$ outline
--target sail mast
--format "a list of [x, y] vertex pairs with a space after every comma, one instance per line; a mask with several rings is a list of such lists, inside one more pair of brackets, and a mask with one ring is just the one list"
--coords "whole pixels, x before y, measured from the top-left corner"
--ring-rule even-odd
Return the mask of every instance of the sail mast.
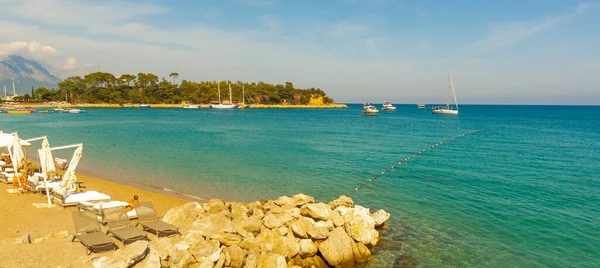
[[229, 89], [230, 104], [233, 104], [232, 99], [232, 91], [230, 83], [228, 83]]
[[456, 107], [457, 112], [458, 110], [458, 105], [457, 101], [454, 87], [453, 82], [452, 75], [450, 71], [449, 75], [450, 83], [451, 85], [454, 98], [455, 105]]
[[219, 100], [219, 104], [221, 104], [221, 100], [220, 89], [220, 81], [218, 81], [218, 90]]
[[245, 90], [244, 92], [245, 87], [243, 84], [242, 89], [242, 95], [243, 99], [242, 101], [242, 105], [245, 105]]
[[450, 80], [451, 82], [450, 69], [449, 72], [447, 86], [448, 91], [447, 94], [447, 109], [450, 109], [449, 103], [450, 97]]

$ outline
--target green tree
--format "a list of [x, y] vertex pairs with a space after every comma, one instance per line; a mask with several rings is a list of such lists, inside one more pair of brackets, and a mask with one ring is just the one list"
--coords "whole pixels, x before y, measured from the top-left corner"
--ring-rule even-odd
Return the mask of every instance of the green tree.
[[169, 76], [173, 78], [173, 84], [176, 84], [176, 80], [179, 76], [180, 75], [176, 72], [174, 72], [169, 75]]

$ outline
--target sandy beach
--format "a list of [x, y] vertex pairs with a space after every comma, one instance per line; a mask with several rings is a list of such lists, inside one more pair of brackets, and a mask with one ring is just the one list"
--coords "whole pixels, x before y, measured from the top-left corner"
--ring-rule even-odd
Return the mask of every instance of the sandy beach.
[[[98, 257], [110, 254], [110, 252], [94, 254], [87, 256], [85, 248], [79, 242], [71, 242], [71, 238], [74, 233], [74, 228], [71, 213], [77, 211], [76, 207], [64, 208], [57, 206], [53, 208], [36, 208], [33, 203], [46, 203], [46, 196], [32, 193], [16, 195], [8, 192], [12, 185], [6, 184], [0, 184], [0, 210], [3, 214], [0, 218], [0, 243], [3, 247], [0, 251], [0, 267], [80, 267], [82, 258], [87, 260], [91, 257]], [[84, 181], [85, 189], [94, 190], [108, 194], [112, 199], [128, 202], [134, 195], [138, 195], [141, 201], [152, 201], [159, 215], [163, 215], [168, 209], [190, 201], [150, 191], [86, 176], [78, 175], [79, 180]], [[28, 234], [32, 244], [21, 242]]]
[[[84, 108], [122, 108], [126, 107], [131, 108], [139, 108], [139, 104], [128, 104], [124, 105], [105, 103], [94, 104], [92, 103], [64, 104], [29, 103], [15, 103], [13, 104], [6, 104], [2, 107], [13, 108], [52, 108], [61, 107], [65, 108], [69, 107]], [[273, 108], [295, 108], [312, 109], [335, 108], [348, 108], [347, 104], [339, 104], [336, 103], [332, 104], [317, 104], [299, 105], [279, 104], [275, 105], [263, 104], [254, 104], [247, 107], [252, 109]], [[151, 108], [183, 108], [185, 104], [150, 104]], [[199, 108], [210, 108], [210, 104], [198, 104]]]

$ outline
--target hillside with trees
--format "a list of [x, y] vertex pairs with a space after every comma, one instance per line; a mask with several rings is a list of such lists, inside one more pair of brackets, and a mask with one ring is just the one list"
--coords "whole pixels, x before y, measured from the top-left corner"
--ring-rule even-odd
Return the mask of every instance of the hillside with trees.
[[332, 99], [328, 97], [324, 91], [318, 88], [311, 88], [303, 89], [295, 88], [291, 81], [276, 85], [263, 82], [254, 82], [250, 83], [238, 81], [234, 82], [228, 81], [205, 81], [199, 82], [184, 80], [177, 84], [178, 73], [170, 73], [170, 81], [150, 73], [124, 74], [117, 77], [112, 74], [103, 72], [95, 72], [82, 77], [76, 76], [68, 78], [58, 84], [58, 89], [50, 89], [43, 87], [37, 88], [33, 93], [32, 99], [42, 101], [67, 101], [73, 103], [110, 103], [117, 104], [136, 103], [159, 104], [178, 104], [182, 102], [195, 103], [209, 103], [213, 101], [218, 101], [218, 86], [220, 86], [222, 100], [229, 100], [229, 84], [231, 85], [233, 103], [242, 103], [242, 87], [246, 96], [246, 103], [265, 104], [289, 104], [294, 105], [309, 104], [311, 98], [322, 98], [325, 104], [333, 103]]

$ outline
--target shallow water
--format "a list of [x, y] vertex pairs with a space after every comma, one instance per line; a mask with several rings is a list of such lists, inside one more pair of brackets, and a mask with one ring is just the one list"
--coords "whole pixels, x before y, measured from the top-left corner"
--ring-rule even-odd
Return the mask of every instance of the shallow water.
[[[377, 117], [360, 116], [360, 105], [352, 105], [347, 109], [251, 109], [227, 111], [204, 109], [87, 109], [87, 113], [71, 114], [0, 115], [0, 129], [6, 132], [18, 131], [23, 139], [48, 134], [51, 146], [84, 142], [84, 151], [79, 170], [117, 180], [150, 184], [208, 198], [215, 197], [245, 201], [271, 198], [303, 192], [323, 201], [329, 201], [349, 192], [356, 203], [375, 209], [382, 208], [392, 213], [390, 225], [369, 266], [373, 267], [390, 266], [397, 261], [422, 267], [597, 267], [600, 263], [600, 230], [598, 226], [600, 209], [600, 107], [534, 106], [461, 106], [460, 116], [433, 115], [428, 109], [418, 109], [413, 105], [401, 105], [396, 112], [383, 112]], [[382, 176], [381, 173], [402, 159], [443, 140], [479, 128], [485, 130], [443, 144], [421, 154]], [[59, 151], [55, 155], [69, 158], [73, 151]], [[377, 180], [368, 183], [377, 174]]]

